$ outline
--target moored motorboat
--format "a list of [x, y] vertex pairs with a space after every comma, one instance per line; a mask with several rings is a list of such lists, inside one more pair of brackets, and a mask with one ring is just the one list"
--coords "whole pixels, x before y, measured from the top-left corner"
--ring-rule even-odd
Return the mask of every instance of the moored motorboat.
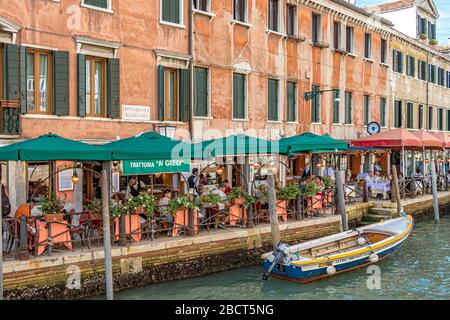
[[407, 216], [402, 213], [402, 217], [374, 224], [307, 242], [291, 246], [281, 243], [274, 252], [267, 253], [262, 256], [265, 273], [262, 279], [266, 280], [271, 276], [278, 278], [301, 283], [305, 283], [321, 279], [375, 263], [392, 255], [403, 243], [412, 231], [414, 222], [412, 216]]

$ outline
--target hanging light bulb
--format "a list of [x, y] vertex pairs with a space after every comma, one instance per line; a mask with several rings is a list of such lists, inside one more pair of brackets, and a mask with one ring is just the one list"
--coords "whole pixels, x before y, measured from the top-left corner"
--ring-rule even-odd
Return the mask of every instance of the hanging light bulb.
[[428, 158], [427, 160], [426, 158], [425, 163], [428, 164], [429, 162]]
[[76, 169], [74, 169], [72, 178], [71, 179], [73, 184], [76, 185], [80, 180], [76, 171]]
[[318, 166], [316, 167], [320, 169], [322, 166], [321, 162], [318, 162], [316, 166]]
[[216, 169], [216, 173], [218, 176], [222, 176], [223, 172], [224, 172], [224, 168], [221, 166]]

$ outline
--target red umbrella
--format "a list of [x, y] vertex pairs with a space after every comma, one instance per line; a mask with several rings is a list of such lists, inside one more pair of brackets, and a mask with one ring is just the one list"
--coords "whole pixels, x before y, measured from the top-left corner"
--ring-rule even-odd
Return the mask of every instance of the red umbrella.
[[442, 141], [427, 131], [422, 129], [423, 130], [413, 131], [412, 132], [416, 137], [422, 141], [422, 147], [426, 149], [441, 149], [445, 146], [443, 146], [443, 141]]
[[450, 136], [448, 133], [442, 132], [432, 132], [433, 136], [434, 136], [441, 141], [442, 144], [445, 149], [450, 149]]
[[422, 147], [422, 141], [416, 136], [407, 130], [408, 129], [401, 128], [400, 128], [382, 132], [375, 135], [359, 139], [352, 142], [352, 146], [361, 147], [374, 147], [397, 148], [418, 148]]

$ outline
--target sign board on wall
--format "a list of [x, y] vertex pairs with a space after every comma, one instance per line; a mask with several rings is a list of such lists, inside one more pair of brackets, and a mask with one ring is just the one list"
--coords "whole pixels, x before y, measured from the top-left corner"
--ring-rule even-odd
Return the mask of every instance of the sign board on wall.
[[190, 172], [190, 160], [185, 160], [179, 159], [181, 160], [127, 160], [123, 161], [123, 175], [143, 175], [148, 174], [171, 173], [175, 173]]
[[58, 177], [58, 190], [61, 191], [70, 191], [74, 190], [74, 186], [72, 180], [73, 172], [69, 170], [67, 170], [59, 172]]
[[122, 105], [122, 118], [123, 120], [134, 121], [150, 121], [151, 119], [150, 112], [150, 108], [151, 107], [147, 106]]

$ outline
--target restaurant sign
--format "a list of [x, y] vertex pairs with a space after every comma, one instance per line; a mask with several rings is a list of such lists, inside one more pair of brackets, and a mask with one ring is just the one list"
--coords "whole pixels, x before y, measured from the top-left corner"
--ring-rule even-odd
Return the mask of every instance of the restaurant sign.
[[123, 160], [123, 175], [143, 175], [148, 174], [171, 173], [175, 173], [190, 172], [190, 160], [178, 159], [180, 160]]

